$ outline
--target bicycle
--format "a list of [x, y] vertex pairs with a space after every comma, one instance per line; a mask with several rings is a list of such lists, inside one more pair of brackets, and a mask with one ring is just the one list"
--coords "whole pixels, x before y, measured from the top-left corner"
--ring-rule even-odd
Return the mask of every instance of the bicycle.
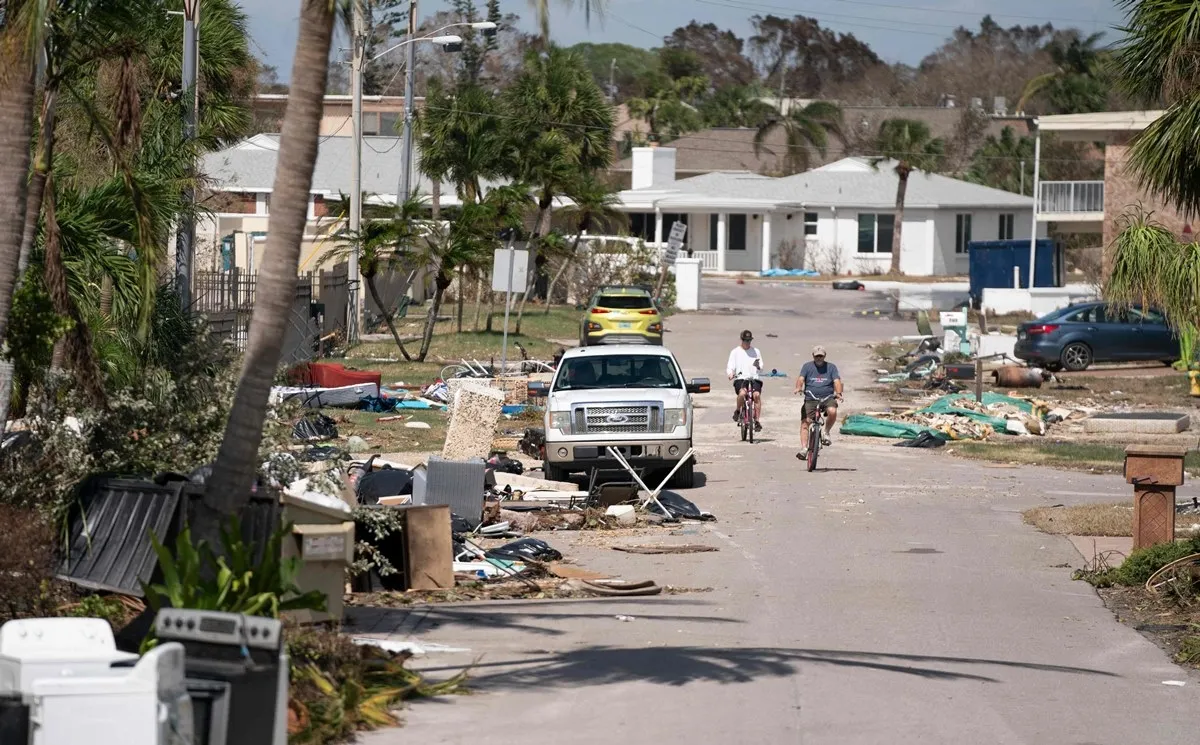
[[742, 441], [754, 442], [755, 403], [753, 394], [755, 390], [751, 379], [740, 375], [735, 380], [746, 381], [745, 393], [739, 414], [738, 425], [740, 429]]
[[808, 472], [814, 471], [816, 466], [824, 432], [825, 418], [825, 407], [829, 401], [836, 398], [836, 393], [819, 399], [809, 391], [805, 391], [805, 398], [816, 401], [817, 405], [810, 414], [809, 425], [808, 447], [806, 461]]

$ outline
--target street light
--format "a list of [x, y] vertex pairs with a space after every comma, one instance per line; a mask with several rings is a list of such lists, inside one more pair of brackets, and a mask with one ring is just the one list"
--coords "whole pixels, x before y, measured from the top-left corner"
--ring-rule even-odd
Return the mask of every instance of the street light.
[[[402, 143], [403, 162], [401, 188], [397, 198], [397, 203], [407, 199], [411, 165], [411, 134], [413, 67], [413, 51], [418, 42], [427, 42], [441, 46], [445, 52], [461, 51], [463, 40], [459, 35], [439, 35], [444, 31], [454, 28], [469, 27], [482, 32], [485, 37], [494, 37], [498, 26], [493, 22], [457, 23], [444, 26], [423, 37], [409, 38], [367, 59], [365, 55], [366, 31], [363, 4], [360, 0], [354, 3], [354, 29], [352, 57], [352, 131], [353, 135], [352, 158], [352, 183], [349, 222], [349, 229], [356, 237], [361, 227], [362, 197], [362, 73], [364, 66], [401, 47], [408, 47], [405, 104], [405, 125]], [[361, 307], [361, 294], [355, 289], [352, 293], [348, 325], [351, 339], [356, 338], [360, 327]], [[351, 282], [358, 283], [360, 246], [356, 244], [349, 255], [348, 272]], [[414, 21], [410, 20], [410, 37], [414, 36]], [[410, 13], [415, 14], [415, 0], [410, 6]]]

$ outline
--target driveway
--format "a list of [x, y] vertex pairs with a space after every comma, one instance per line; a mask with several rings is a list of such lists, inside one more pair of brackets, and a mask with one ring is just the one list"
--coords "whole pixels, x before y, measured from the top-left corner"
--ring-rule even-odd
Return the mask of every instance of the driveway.
[[[1067, 540], [1034, 532], [1019, 517], [1027, 506], [1128, 497], [1128, 487], [1117, 477], [998, 467], [892, 446], [889, 441], [835, 438], [816, 473], [806, 473], [795, 458], [801, 401], [789, 395], [794, 378], [766, 381], [763, 441], [750, 445], [738, 441], [730, 416], [734, 399], [722, 367], [742, 328], [751, 328], [768, 364], [793, 376], [814, 343], [822, 343], [847, 380], [847, 409], [869, 409], [873, 404], [857, 392], [870, 378], [864, 343], [914, 331], [910, 325], [856, 316], [853, 311], [879, 304], [871, 295], [784, 283], [705, 281], [706, 305], [725, 310], [672, 318], [668, 340], [690, 376], [709, 375], [715, 384], [696, 419], [704, 486], [685, 493], [719, 521], [613, 540], [594, 533], [558, 533], [543, 537], [591, 569], [707, 591], [644, 600], [486, 603], [359, 614], [364, 630], [458, 648], [417, 658], [431, 676], [447, 675], [477, 660], [471, 681], [478, 695], [415, 703], [405, 714], [406, 727], [363, 736], [374, 745], [405, 742], [509, 745], [515, 742], [645, 745], [712, 743], [899, 744], [1195, 743], [1196, 675], [1177, 668], [1154, 644], [1114, 620], [1088, 585], [1069, 579], [1083, 559]], [[631, 555], [611, 550], [610, 543], [707, 543], [720, 551], [685, 555]]]

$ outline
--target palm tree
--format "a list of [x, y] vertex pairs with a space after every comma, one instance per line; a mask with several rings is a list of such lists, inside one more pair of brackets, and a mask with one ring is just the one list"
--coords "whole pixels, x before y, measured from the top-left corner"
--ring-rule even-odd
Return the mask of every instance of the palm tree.
[[707, 125], [711, 127], [720, 127], [759, 128], [778, 114], [777, 110], [760, 98], [761, 92], [758, 86], [733, 86], [719, 89], [701, 104], [700, 109]]
[[1142, 305], [1159, 309], [1176, 332], [1180, 342], [1180, 359], [1188, 370], [1195, 370], [1196, 342], [1200, 332], [1200, 243], [1182, 243], [1167, 229], [1144, 212], [1136, 210], [1131, 214], [1123, 215], [1119, 222], [1119, 232], [1111, 247], [1111, 270], [1104, 287], [1104, 296], [1118, 306]]
[[1104, 110], [1108, 102], [1109, 84], [1104, 78], [1105, 54], [1094, 47], [1105, 34], [1096, 33], [1084, 38], [1076, 32], [1069, 35], [1068, 39], [1058, 38], [1046, 48], [1054, 66], [1053, 70], [1035, 77], [1028, 81], [1016, 106], [1016, 111], [1023, 111], [1031, 99], [1045, 92], [1056, 113], [1086, 113]]
[[[529, 0], [530, 6], [534, 8], [543, 44], [548, 47], [550, 43], [550, 30], [549, 26], [550, 4], [549, 0]], [[583, 7], [585, 15], [585, 28], [590, 28], [590, 20], [593, 13], [602, 20], [607, 0], [579, 0], [579, 4]], [[564, 4], [568, 6], [575, 4], [573, 0], [564, 0]]]
[[1200, 212], [1200, 141], [1194, 135], [1200, 127], [1200, 95], [1195, 84], [1200, 65], [1196, 50], [1200, 44], [1200, 27], [1196, 25], [1194, 5], [1173, 0], [1122, 0], [1120, 4], [1125, 10], [1124, 42], [1113, 56], [1118, 85], [1133, 98], [1149, 108], [1165, 107], [1164, 113], [1147, 127], [1134, 141], [1129, 154], [1130, 163], [1145, 188], [1161, 195], [1181, 212], [1194, 215]]
[[381, 270], [412, 264], [413, 258], [412, 250], [419, 242], [418, 220], [424, 209], [424, 204], [420, 195], [415, 193], [401, 204], [394, 215], [387, 219], [366, 221], [356, 233], [347, 229], [337, 235], [348, 244], [328, 253], [321, 261], [325, 262], [342, 260], [356, 249], [359, 253], [359, 266], [369, 294], [379, 309], [388, 328], [404, 359], [408, 361], [413, 360], [396, 328], [393, 311], [383, 302], [375, 281]]
[[17, 274], [18, 261], [24, 230], [35, 80], [34, 50], [40, 49], [45, 0], [8, 0], [4, 21], [0, 26], [0, 91], [5, 91], [0, 97], [0, 342], [5, 339]]
[[453, 183], [459, 198], [463, 203], [476, 202], [481, 199], [483, 182], [504, 176], [508, 154], [505, 121], [499, 114], [495, 98], [478, 85], [464, 84], [451, 93], [437, 79], [430, 83], [423, 111], [417, 123], [418, 144], [420, 148], [420, 169], [430, 180]]
[[657, 86], [644, 98], [632, 98], [627, 101], [627, 106], [632, 117], [646, 121], [651, 142], [661, 143], [700, 129], [704, 126], [704, 119], [699, 110], [691, 104], [709, 89], [709, 79], [702, 77], [686, 77], [668, 81]]
[[255, 474], [270, 389], [275, 376], [295, 292], [301, 243], [305, 228], [314, 167], [316, 161], [329, 54], [334, 22], [334, 0], [302, 0], [294, 65], [280, 141], [277, 171], [272, 193], [271, 229], [268, 235], [263, 266], [259, 271], [255, 302], [242, 371], [225, 434], [207, 490], [205, 503], [220, 514], [235, 514], [249, 498]]
[[627, 225], [627, 216], [616, 208], [620, 202], [617, 191], [610, 185], [589, 174], [583, 176], [569, 186], [566, 195], [571, 199], [572, 205], [565, 212], [575, 220], [575, 236], [547, 290], [547, 301], [544, 313], [549, 314], [554, 290], [559, 280], [577, 255], [583, 234], [594, 226], [610, 226], [622, 224]]
[[901, 238], [906, 193], [909, 177], [913, 170], [932, 172], [938, 169], [944, 158], [945, 146], [941, 138], [933, 138], [928, 125], [921, 121], [901, 119], [888, 119], [881, 123], [876, 149], [881, 157], [872, 159], [872, 166], [878, 168], [883, 162], [894, 163], [894, 171], [898, 177], [890, 272], [895, 275], [900, 274]]
[[754, 141], [755, 154], [770, 150], [763, 144], [775, 131], [782, 130], [785, 135], [787, 151], [784, 161], [784, 166], [788, 174], [802, 172], [810, 167], [812, 152], [816, 151], [821, 157], [825, 157], [831, 137], [841, 142], [845, 140], [842, 111], [837, 104], [821, 101], [815, 101], [801, 108], [794, 108], [785, 116], [776, 114], [759, 126]]
[[[550, 211], [555, 201], [580, 174], [594, 173], [609, 167], [612, 162], [613, 111], [581, 57], [566, 50], [553, 48], [546, 54], [527, 54], [523, 72], [505, 94], [503, 109], [510, 120], [510, 146], [514, 163], [512, 175], [519, 181], [533, 185], [538, 209], [531, 244], [534, 278], [543, 276], [545, 259], [538, 254], [538, 238], [548, 232]], [[516, 328], [519, 333], [524, 308], [530, 293], [525, 292], [518, 310]]]

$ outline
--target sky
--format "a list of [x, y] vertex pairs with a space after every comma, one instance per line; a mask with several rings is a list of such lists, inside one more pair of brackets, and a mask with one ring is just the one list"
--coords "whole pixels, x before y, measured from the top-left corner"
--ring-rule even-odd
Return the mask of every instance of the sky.
[[[551, 0], [551, 38], [563, 47], [582, 42], [619, 42], [648, 48], [661, 45], [662, 38], [690, 21], [711, 22], [746, 38], [752, 33], [749, 18], [756, 14], [788, 17], [799, 14], [817, 18], [823, 27], [856, 35], [887, 61], [915, 64], [940, 45], [958, 25], [977, 29], [980, 18], [989, 13], [1003, 26], [1053, 24], [1057, 27], [1078, 27], [1086, 33], [1105, 32], [1107, 42], [1117, 38], [1112, 28], [1123, 16], [1112, 0], [941, 0], [842, 0], [607, 0], [605, 17], [598, 21], [594, 15], [589, 28], [578, 0], [572, 6], [562, 0]], [[296, 38], [299, 0], [241, 0], [249, 16], [253, 53], [277, 68], [281, 82], [289, 79]], [[534, 32], [536, 24], [533, 10], [526, 0], [501, 0], [502, 11], [520, 15], [523, 29]], [[417, 7], [421, 19], [447, 7], [443, 0], [426, 0]], [[334, 44], [345, 46], [344, 33]]]

